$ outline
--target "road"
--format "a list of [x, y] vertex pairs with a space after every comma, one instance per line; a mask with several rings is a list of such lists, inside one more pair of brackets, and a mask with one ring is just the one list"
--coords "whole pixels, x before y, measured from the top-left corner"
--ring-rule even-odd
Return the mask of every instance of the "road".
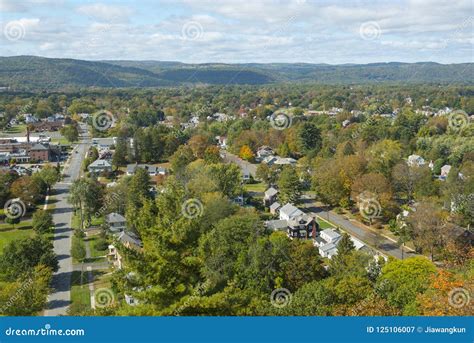
[[302, 199], [303, 203], [305, 204], [305, 208], [310, 212], [318, 215], [342, 228], [342, 229], [355, 237], [385, 254], [400, 259], [416, 255], [412, 251], [408, 251], [406, 247], [402, 256], [402, 248], [398, 246], [397, 243], [369, 229], [355, 223], [342, 216], [330, 211], [328, 212], [321, 207], [317, 206], [312, 199]]
[[239, 165], [242, 170], [247, 170], [253, 178], [256, 178], [256, 175], [257, 165], [249, 163], [249, 162], [243, 160], [237, 156], [236, 155], [232, 154], [225, 150], [221, 150], [221, 156], [223, 156], [223, 158], [227, 163], [231, 163], [231, 162], [236, 164]]
[[63, 180], [55, 185], [54, 190], [56, 201], [53, 218], [55, 224], [54, 237], [54, 250], [57, 256], [59, 264], [59, 270], [53, 274], [52, 289], [52, 293], [49, 295], [47, 308], [44, 313], [45, 316], [51, 316], [66, 315], [71, 299], [70, 293], [71, 285], [71, 278], [73, 267], [71, 252], [71, 244], [73, 233], [71, 225], [73, 209], [67, 200], [69, 193], [69, 189], [73, 181], [79, 178], [82, 163], [86, 152], [90, 146], [90, 138], [85, 135], [75, 149], [78, 153], [73, 152], [63, 172], [64, 177]]

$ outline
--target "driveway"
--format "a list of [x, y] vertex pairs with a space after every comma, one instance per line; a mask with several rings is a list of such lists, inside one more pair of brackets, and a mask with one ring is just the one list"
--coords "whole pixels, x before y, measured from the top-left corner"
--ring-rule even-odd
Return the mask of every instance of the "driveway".
[[66, 315], [71, 299], [70, 293], [71, 285], [71, 276], [73, 269], [71, 253], [71, 243], [73, 232], [71, 224], [73, 209], [67, 200], [69, 193], [69, 189], [73, 181], [79, 178], [82, 163], [86, 152], [90, 146], [90, 137], [84, 137], [74, 150], [78, 153], [73, 152], [70, 159], [63, 172], [64, 177], [63, 180], [55, 185], [54, 190], [56, 201], [53, 218], [55, 224], [54, 237], [54, 250], [57, 256], [59, 264], [59, 270], [53, 274], [52, 291], [48, 298], [47, 308], [44, 313], [45, 316], [51, 316]]
[[307, 210], [312, 213], [318, 215], [324, 219], [329, 221], [335, 224], [348, 233], [385, 254], [400, 259], [416, 255], [405, 247], [403, 255], [401, 248], [397, 243], [387, 238], [382, 235], [371, 230], [353, 221], [351, 221], [342, 216], [330, 211], [327, 211], [321, 207], [316, 205], [312, 199], [303, 199], [303, 202]]

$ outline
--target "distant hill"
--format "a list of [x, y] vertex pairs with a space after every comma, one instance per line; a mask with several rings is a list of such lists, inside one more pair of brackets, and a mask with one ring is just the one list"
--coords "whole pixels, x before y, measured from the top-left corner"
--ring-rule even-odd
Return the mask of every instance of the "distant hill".
[[14, 90], [59, 90], [92, 87], [160, 87], [199, 84], [248, 84], [255, 85], [282, 82], [308, 82], [334, 84], [354, 84], [396, 82], [411, 83], [472, 83], [474, 72], [474, 63], [444, 65], [431, 62], [411, 63], [380, 63], [361, 65], [338, 65], [295, 63], [277, 63], [261, 64], [257, 63], [239, 64], [222, 64], [218, 63], [196, 64], [186, 64], [178, 62], [146, 61], [89, 61], [70, 59], [57, 59], [29, 56], [17, 56], [13, 57], [0, 57], [0, 86], [7, 86]]

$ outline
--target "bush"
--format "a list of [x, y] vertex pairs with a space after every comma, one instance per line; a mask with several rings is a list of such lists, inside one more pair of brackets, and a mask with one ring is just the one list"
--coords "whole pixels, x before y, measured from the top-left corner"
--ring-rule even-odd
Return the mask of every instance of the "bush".
[[104, 239], [101, 238], [96, 241], [95, 246], [96, 250], [103, 251], [107, 249], [108, 249], [108, 242]]

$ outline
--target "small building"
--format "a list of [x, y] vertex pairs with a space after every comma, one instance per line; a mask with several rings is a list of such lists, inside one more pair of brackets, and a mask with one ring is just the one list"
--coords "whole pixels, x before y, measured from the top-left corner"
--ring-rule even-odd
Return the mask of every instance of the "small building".
[[91, 173], [96, 174], [100, 174], [106, 172], [112, 172], [112, 167], [111, 163], [107, 160], [103, 160], [99, 159], [90, 164], [88, 167], [88, 171]]
[[251, 175], [249, 171], [247, 170], [249, 169], [243, 168], [242, 171], [242, 181], [247, 181], [251, 180]]
[[274, 203], [270, 205], [269, 209], [271, 214], [275, 215], [279, 213], [278, 212], [281, 207], [281, 206], [278, 202], [274, 202]]
[[111, 213], [106, 216], [106, 222], [110, 231], [116, 233], [125, 231], [127, 227], [126, 222], [126, 218], [120, 214], [116, 213]]
[[266, 157], [274, 155], [274, 153], [273, 149], [268, 146], [263, 146], [259, 148], [258, 149], [256, 153], [258, 159], [263, 159]]
[[270, 187], [264, 192], [264, 196], [263, 200], [264, 206], [268, 206], [276, 201], [276, 199], [278, 192], [279, 191], [272, 187]]
[[137, 169], [139, 168], [143, 169], [147, 171], [149, 176], [165, 175], [168, 173], [167, 172], [166, 168], [153, 166], [154, 165], [140, 164], [136, 164], [131, 164], [127, 165], [127, 167], [126, 174], [130, 176], [135, 174]]
[[424, 165], [425, 165], [426, 162], [425, 161], [421, 156], [413, 154], [408, 157], [407, 164], [410, 166], [416, 166], [420, 167]]
[[440, 180], [446, 180], [452, 167], [451, 165], [443, 165], [445, 166], [441, 167], [441, 173], [439, 177]]

